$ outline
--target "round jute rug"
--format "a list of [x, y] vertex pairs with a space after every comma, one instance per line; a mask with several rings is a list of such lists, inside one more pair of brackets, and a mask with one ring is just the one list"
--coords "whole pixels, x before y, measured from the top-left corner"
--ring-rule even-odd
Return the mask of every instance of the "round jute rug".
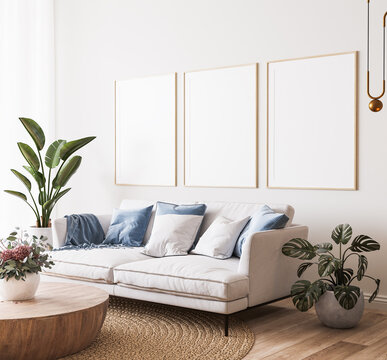
[[255, 335], [242, 321], [230, 316], [229, 331], [229, 336], [225, 337], [223, 333], [224, 329], [223, 317], [219, 315], [163, 305], [144, 302], [123, 298], [111, 296], [106, 319], [99, 335], [90, 347], [76, 354], [62, 358], [68, 360], [84, 360], [88, 359], [95, 360], [99, 359], [110, 360], [126, 359], [135, 360], [179, 359], [222, 360], [233, 360], [242, 359], [250, 350], [254, 343]]

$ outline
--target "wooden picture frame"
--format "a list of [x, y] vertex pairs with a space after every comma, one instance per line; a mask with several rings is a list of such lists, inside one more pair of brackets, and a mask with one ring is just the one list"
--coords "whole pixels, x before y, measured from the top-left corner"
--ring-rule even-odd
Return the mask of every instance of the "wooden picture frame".
[[194, 71], [184, 73], [184, 185], [190, 187], [227, 187], [254, 188], [258, 187], [258, 63], [253, 64]]
[[358, 190], [357, 172], [357, 95], [357, 52], [344, 53], [269, 62], [267, 66], [267, 187], [273, 189], [307, 189], [330, 190]]

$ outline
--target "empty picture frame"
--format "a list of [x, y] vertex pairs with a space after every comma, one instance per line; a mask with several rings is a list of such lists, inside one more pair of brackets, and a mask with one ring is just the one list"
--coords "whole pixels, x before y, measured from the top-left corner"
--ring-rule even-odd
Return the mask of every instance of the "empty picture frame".
[[267, 156], [267, 187], [272, 188], [352, 190], [357, 190], [357, 52], [274, 62], [268, 63], [267, 71], [268, 79]]
[[257, 168], [257, 90], [258, 64], [241, 66], [189, 72], [184, 74], [185, 140], [185, 171], [184, 182], [185, 186], [200, 187], [258, 187]]
[[165, 75], [131, 79], [122, 81], [116, 81], [115, 115], [116, 123], [115, 129], [116, 135], [116, 165], [115, 184], [120, 185], [176, 186], [176, 73]]

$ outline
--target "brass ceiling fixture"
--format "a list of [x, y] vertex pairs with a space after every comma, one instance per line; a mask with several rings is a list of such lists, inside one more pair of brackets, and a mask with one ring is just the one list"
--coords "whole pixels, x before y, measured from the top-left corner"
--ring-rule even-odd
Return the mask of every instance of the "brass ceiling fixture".
[[367, 58], [367, 92], [368, 96], [372, 99], [369, 105], [369, 109], [374, 112], [379, 112], [383, 108], [383, 104], [380, 98], [382, 98], [385, 93], [385, 37], [386, 21], [387, 11], [384, 15], [383, 20], [383, 89], [381, 95], [375, 97], [370, 94], [370, 82], [369, 57], [370, 51], [369, 47], [370, 39], [369, 41], [370, 36], [369, 32], [370, 26], [370, 0], [367, 0]]

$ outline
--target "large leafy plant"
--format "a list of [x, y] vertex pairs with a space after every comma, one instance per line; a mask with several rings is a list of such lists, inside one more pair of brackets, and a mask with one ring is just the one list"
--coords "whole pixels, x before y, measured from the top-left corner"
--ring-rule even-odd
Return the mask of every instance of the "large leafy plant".
[[[20, 142], [17, 143], [20, 151], [28, 165], [22, 167], [30, 174], [37, 184], [38, 192], [37, 197], [32, 196], [32, 185], [30, 180], [24, 175], [15, 169], [11, 169], [12, 173], [24, 184], [31, 198], [32, 203], [28, 201], [27, 196], [22, 192], [11, 190], [4, 191], [19, 198], [28, 204], [34, 213], [37, 227], [50, 227], [50, 216], [58, 200], [71, 190], [69, 188], [63, 189], [79, 167], [82, 160], [81, 156], [75, 156], [71, 157], [75, 152], [96, 138], [94, 137], [87, 137], [72, 141], [56, 140], [48, 147], [43, 161], [41, 153], [45, 145], [45, 135], [42, 129], [34, 120], [27, 118], [19, 118], [22, 123], [34, 142], [37, 152], [36, 152], [27, 144]], [[57, 168], [55, 175], [52, 171]]]
[[46, 251], [51, 249], [50, 245], [46, 243], [47, 238], [42, 236], [38, 239], [35, 235], [31, 239], [28, 235], [27, 232], [16, 228], [17, 231], [12, 232], [6, 240], [0, 240], [0, 279], [6, 279], [6, 281], [12, 278], [19, 280], [25, 280], [27, 273], [37, 273], [41, 271], [43, 267], [47, 268], [51, 268], [54, 264], [50, 256]]
[[[349, 245], [343, 250], [343, 246], [348, 244], [352, 237], [352, 229], [350, 225], [346, 224], [339, 224], [333, 231], [331, 237], [335, 244], [339, 246], [338, 257], [332, 253], [333, 245], [329, 242], [313, 245], [305, 239], [295, 238], [286, 243], [282, 248], [282, 253], [287, 256], [308, 261], [301, 263], [296, 273], [300, 278], [306, 270], [313, 265], [317, 265], [319, 278], [313, 282], [306, 280], [299, 280], [294, 283], [291, 289], [291, 293], [294, 305], [301, 311], [307, 311], [319, 300], [320, 296], [328, 290], [333, 291], [336, 298], [340, 305], [345, 309], [349, 310], [355, 306], [360, 295], [360, 288], [352, 284], [355, 279], [359, 281], [364, 278], [368, 278], [374, 280], [376, 284], [376, 288], [368, 302], [372, 302], [378, 294], [380, 284], [380, 280], [367, 275], [368, 259], [360, 253], [375, 251], [380, 249], [380, 244], [366, 235], [356, 236]], [[347, 266], [347, 261], [352, 257], [357, 257], [357, 269], [353, 269]], [[309, 261], [317, 258], [317, 261]]]

